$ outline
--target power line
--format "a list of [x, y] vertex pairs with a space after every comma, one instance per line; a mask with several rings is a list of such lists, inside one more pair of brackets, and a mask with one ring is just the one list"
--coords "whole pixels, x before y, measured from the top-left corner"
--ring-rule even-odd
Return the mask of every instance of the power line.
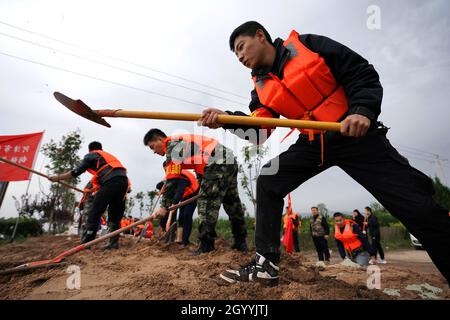
[[435, 156], [424, 154], [419, 152], [413, 151], [406, 149], [403, 148], [403, 147], [399, 147], [397, 148], [403, 152], [407, 152], [407, 153], [419, 156], [433, 158], [431, 159], [435, 159]]
[[408, 159], [412, 159], [424, 161], [431, 163], [435, 163], [436, 161], [432, 159], [429, 159], [417, 157], [408, 155], [407, 157]]
[[171, 85], [183, 88], [184, 89], [211, 96], [220, 99], [237, 104], [241, 105], [246, 106], [246, 104], [216, 95], [209, 93], [205, 91], [199, 90], [179, 84], [168, 81], [141, 73], [129, 70], [130, 69], [123, 68], [116, 66], [97, 60], [84, 57], [70, 52], [47, 46], [34, 42], [24, 39], [7, 34], [0, 32], [0, 35], [20, 41], [33, 45], [46, 49], [58, 52], [80, 59], [105, 66], [114, 69], [129, 73]]
[[0, 20], [0, 24], [2, 24], [15, 29], [32, 34], [45, 38], [49, 40], [61, 43], [65, 45], [80, 49], [86, 51], [125, 63], [141, 68], [145, 69], [162, 74], [181, 80], [193, 83], [200, 86], [238, 97], [244, 99], [248, 100], [248, 98], [244, 96], [236, 94], [232, 92], [199, 82], [194, 80], [179, 76], [150, 67], [130, 61], [95, 50], [75, 44], [62, 40], [51, 37], [41, 33], [36, 32], [20, 27], [1, 21]]
[[402, 148], [411, 150], [417, 152], [425, 154], [434, 155], [436, 154], [431, 152], [426, 151], [416, 148], [415, 148], [401, 145], [397, 145]]
[[65, 72], [92, 79], [119, 86], [126, 88], [144, 92], [150, 94], [155, 95], [182, 102], [198, 106], [209, 107], [200, 103], [197, 103], [187, 100], [159, 93], [149, 90], [132, 86], [109, 80], [97, 77], [59, 67], [52, 65], [29, 59], [13, 55], [0, 51], [0, 54], [8, 57], [27, 62], [43, 66]]

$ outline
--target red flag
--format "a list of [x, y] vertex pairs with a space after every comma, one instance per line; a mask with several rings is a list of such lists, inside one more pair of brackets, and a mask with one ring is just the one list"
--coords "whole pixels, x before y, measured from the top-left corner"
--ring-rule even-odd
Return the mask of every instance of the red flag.
[[[39, 147], [43, 135], [43, 131], [38, 133], [20, 135], [16, 135], [0, 136], [0, 157], [5, 158], [13, 162], [33, 169], [36, 153]], [[18, 181], [29, 180], [31, 173], [27, 171], [1, 161], [0, 162], [0, 181]]]
[[283, 237], [282, 242], [285, 247], [287, 252], [290, 254], [294, 253], [293, 252], [294, 242], [293, 235], [294, 225], [292, 220], [290, 216], [293, 214], [292, 207], [292, 202], [290, 192], [288, 195], [288, 208], [285, 217], [284, 216], [285, 221], [284, 226], [285, 228]]
[[288, 197], [288, 211], [291, 216], [293, 214], [292, 205], [291, 196], [289, 192]]
[[286, 253], [287, 252], [290, 254], [294, 253], [293, 252], [294, 243], [293, 234], [294, 225], [292, 219], [288, 217], [285, 230], [283, 237], [282, 242], [286, 249]]

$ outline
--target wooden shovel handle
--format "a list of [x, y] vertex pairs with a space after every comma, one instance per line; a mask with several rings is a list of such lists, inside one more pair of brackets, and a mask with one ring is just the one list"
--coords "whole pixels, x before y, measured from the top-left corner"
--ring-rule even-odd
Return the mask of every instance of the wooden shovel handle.
[[[245, 116], [223, 115], [218, 115], [218, 122], [224, 124], [236, 124], [254, 126], [285, 127], [292, 128], [321, 130], [334, 131], [339, 132], [341, 127], [341, 123], [335, 122], [314, 121], [304, 120], [281, 119]], [[203, 115], [199, 113], [181, 113], [161, 112], [139, 111], [132, 111], [122, 110], [95, 110], [94, 112], [103, 117], [116, 117], [133, 118], [154, 119], [169, 120], [192, 121], [198, 121]]]

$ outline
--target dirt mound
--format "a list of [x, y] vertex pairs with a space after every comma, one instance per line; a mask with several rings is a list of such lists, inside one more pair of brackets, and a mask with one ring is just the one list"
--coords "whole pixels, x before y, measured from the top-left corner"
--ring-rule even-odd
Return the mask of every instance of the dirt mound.
[[[402, 298], [422, 299], [415, 291], [404, 289], [408, 285], [423, 283], [444, 288], [445, 284], [441, 276], [434, 274], [424, 275], [407, 270], [397, 269], [393, 266], [383, 267], [382, 290], [369, 290], [366, 286], [367, 274], [364, 269], [352, 270], [337, 266], [328, 266], [323, 272], [316, 268], [314, 259], [307, 257], [302, 254], [284, 255], [280, 267], [282, 272], [279, 286], [272, 288], [264, 287], [256, 283], [250, 283], [227, 285], [217, 276], [225, 269], [243, 264], [252, 259], [253, 253], [241, 253], [229, 250], [229, 244], [222, 240], [217, 242], [215, 251], [197, 257], [189, 256], [194, 246], [186, 248], [176, 244], [165, 245], [144, 240], [136, 246], [131, 238], [122, 238], [120, 250], [104, 251], [99, 247], [89, 249], [68, 258], [63, 264], [51, 269], [37, 269], [32, 272], [0, 276], [0, 299], [243, 299], [395, 299]], [[26, 262], [51, 258], [77, 243], [80, 239], [64, 236], [31, 238], [22, 244], [10, 244], [0, 247], [0, 265], [2, 269], [18, 265]], [[69, 265], [79, 266], [81, 273], [81, 289], [67, 289], [66, 281], [70, 275], [66, 271]], [[400, 288], [400, 297], [383, 294], [383, 288]], [[450, 298], [448, 290], [444, 289], [439, 298]]]

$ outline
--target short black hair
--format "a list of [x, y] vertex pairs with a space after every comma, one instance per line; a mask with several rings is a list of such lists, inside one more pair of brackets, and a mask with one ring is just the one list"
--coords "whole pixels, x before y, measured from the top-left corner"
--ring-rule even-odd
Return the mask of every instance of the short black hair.
[[317, 209], [318, 211], [318, 207], [314, 206], [310, 208], [313, 209]]
[[337, 213], [334, 213], [333, 217], [335, 218], [338, 217], [343, 217], [345, 216], [341, 213], [339, 212], [335, 212]]
[[366, 206], [365, 209], [371, 213], [373, 213], [372, 209], [370, 208], [372, 207]]
[[144, 145], [147, 146], [148, 142], [153, 140], [157, 137], [161, 137], [166, 138], [167, 136], [163, 131], [157, 128], [151, 128], [145, 135], [143, 141]]
[[102, 150], [102, 145], [101, 143], [97, 141], [92, 141], [94, 142], [89, 143], [88, 147], [89, 151], [100, 150]]
[[229, 44], [230, 48], [234, 53], [234, 43], [236, 38], [241, 35], [254, 37], [256, 33], [257, 30], [262, 30], [267, 40], [270, 44], [272, 44], [272, 40], [270, 35], [266, 29], [259, 23], [255, 21], [247, 21], [236, 28], [231, 34], [229, 40]]

